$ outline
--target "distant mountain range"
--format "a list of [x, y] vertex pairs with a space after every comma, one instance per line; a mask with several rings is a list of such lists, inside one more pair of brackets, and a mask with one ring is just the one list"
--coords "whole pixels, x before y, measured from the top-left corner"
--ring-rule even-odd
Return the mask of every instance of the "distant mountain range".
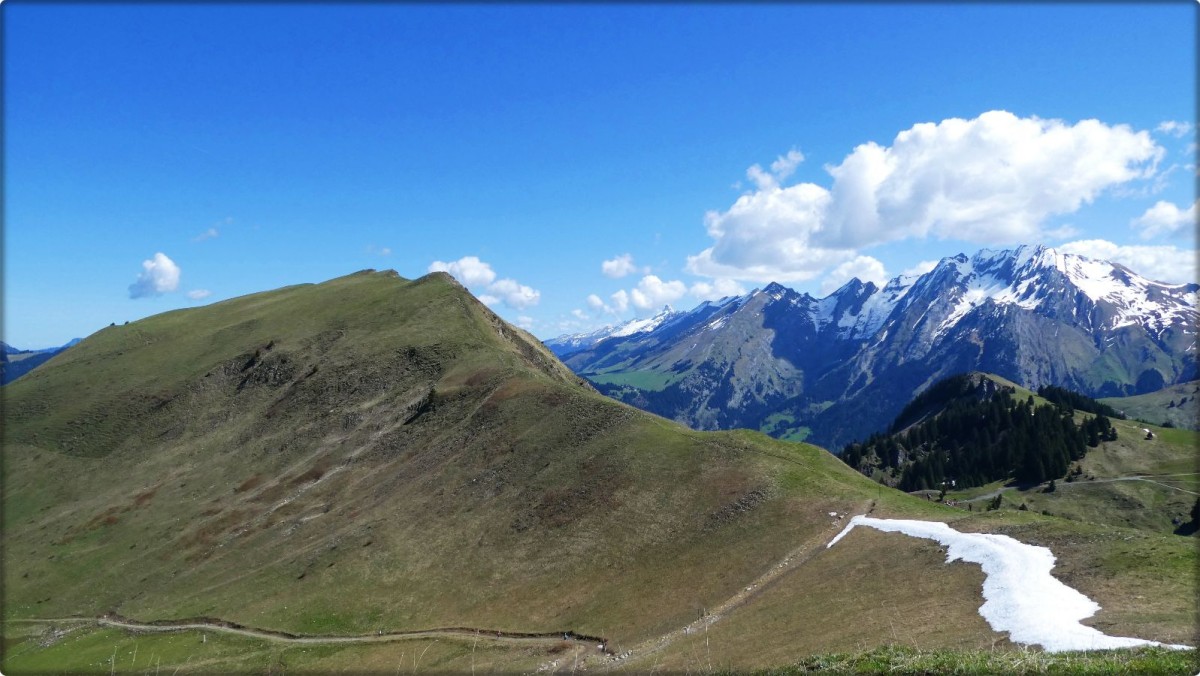
[[82, 341], [77, 337], [62, 346], [37, 350], [23, 350], [0, 342], [0, 385], [6, 384], [22, 376], [64, 350]]
[[689, 312], [664, 311], [652, 319], [545, 342], [570, 367], [608, 395], [701, 429], [754, 428], [782, 438], [806, 439], [834, 448], [883, 428], [915, 394], [944, 376], [974, 370], [992, 372], [1032, 389], [1050, 383], [1096, 397], [1135, 395], [1196, 378], [1197, 284], [1171, 285], [1152, 281], [1121, 265], [1060, 252], [1043, 245], [946, 257], [924, 275], [896, 277], [882, 287], [854, 279], [830, 295], [819, 299], [774, 283], [745, 295], [702, 304]]

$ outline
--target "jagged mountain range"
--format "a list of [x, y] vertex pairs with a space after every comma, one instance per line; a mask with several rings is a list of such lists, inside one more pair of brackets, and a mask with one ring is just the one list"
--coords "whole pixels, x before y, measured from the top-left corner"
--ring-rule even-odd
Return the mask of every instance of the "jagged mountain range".
[[546, 343], [574, 370], [609, 395], [700, 429], [750, 427], [784, 438], [806, 438], [833, 448], [882, 428], [913, 395], [944, 376], [972, 370], [991, 371], [1031, 389], [1051, 383], [1097, 397], [1137, 394], [1196, 378], [1197, 284], [1171, 285], [1152, 281], [1117, 263], [1095, 260], [1040, 245], [946, 257], [926, 274], [896, 277], [882, 287], [855, 279], [822, 299], [774, 283], [745, 295], [705, 303], [686, 313], [666, 309], [653, 319], [614, 327], [586, 336], [564, 336]]

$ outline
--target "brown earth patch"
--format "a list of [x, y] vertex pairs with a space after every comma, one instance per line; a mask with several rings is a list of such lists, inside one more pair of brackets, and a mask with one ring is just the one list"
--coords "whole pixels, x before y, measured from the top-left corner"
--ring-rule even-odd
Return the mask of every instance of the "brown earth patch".
[[258, 487], [262, 482], [262, 478], [260, 474], [255, 474], [245, 480], [235, 488], [235, 493], [243, 493]]

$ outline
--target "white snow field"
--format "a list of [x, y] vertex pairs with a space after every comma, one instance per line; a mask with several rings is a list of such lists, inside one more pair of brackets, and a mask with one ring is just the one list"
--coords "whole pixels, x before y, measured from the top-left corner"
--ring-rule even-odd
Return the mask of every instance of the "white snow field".
[[934, 540], [947, 547], [947, 563], [958, 560], [980, 564], [985, 575], [983, 586], [984, 603], [979, 609], [980, 614], [995, 631], [1008, 632], [1013, 643], [1040, 645], [1048, 652], [1121, 648], [1141, 646], [1163, 646], [1175, 649], [1191, 649], [1191, 646], [1168, 644], [1136, 638], [1110, 636], [1080, 623], [1101, 608], [1097, 603], [1050, 575], [1056, 559], [1048, 548], [1025, 544], [1005, 535], [958, 532], [944, 523], [916, 520], [882, 519], [858, 515], [826, 546], [832, 547], [854, 528], [861, 525], [888, 532], [900, 532], [909, 536]]

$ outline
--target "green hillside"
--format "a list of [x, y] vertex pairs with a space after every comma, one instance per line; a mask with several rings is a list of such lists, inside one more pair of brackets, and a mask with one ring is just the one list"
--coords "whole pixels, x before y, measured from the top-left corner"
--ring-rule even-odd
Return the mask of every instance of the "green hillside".
[[[444, 273], [409, 281], [388, 272], [367, 271], [323, 283], [284, 288], [104, 329], [4, 390], [4, 671], [152, 669], [227, 671], [371, 669], [522, 670], [609, 659], [589, 642], [601, 637], [609, 651], [658, 639], [712, 609], [778, 598], [755, 590], [801, 582], [813, 607], [855, 607], [884, 602], [911, 616], [925, 607], [928, 594], [897, 587], [862, 565], [883, 566], [888, 575], [941, 575], [946, 570], [911, 539], [881, 547], [872, 537], [852, 538], [827, 554], [822, 548], [848, 515], [866, 513], [952, 520], [963, 512], [880, 487], [815, 446], [778, 441], [754, 432], [699, 433], [601, 396], [552, 357], [533, 337], [506, 324]], [[1176, 600], [1195, 596], [1191, 577], [1159, 561], [1131, 558], [1078, 573], [1107, 600], [1150, 578], [1112, 620], [1114, 630], [1164, 640], [1191, 637], [1194, 619]], [[978, 622], [978, 575], [955, 572], [937, 602], [965, 623], [905, 632], [918, 645], [987, 646], [1002, 638]], [[141, 623], [195, 618], [274, 632], [266, 639], [200, 630], [148, 635], [94, 623], [105, 612]], [[856, 612], [824, 622], [830, 632], [842, 627], [867, 648], [895, 642]], [[1020, 528], [1074, 543], [1070, 522], [1016, 512]], [[823, 648], [818, 642], [758, 637], [783, 664]], [[1123, 533], [1105, 530], [1077, 555], [1086, 563]], [[377, 642], [330, 645], [328, 637], [372, 637]], [[1170, 552], [1169, 562], [1195, 563], [1195, 551]], [[317, 644], [288, 644], [279, 633], [325, 640]], [[874, 585], [854, 593], [851, 582], [870, 578]], [[1009, 528], [1009, 523], [984, 520], [977, 528]], [[439, 629], [434, 639], [404, 634]]]
[[1124, 412], [1127, 416], [1159, 425], [1169, 424], [1175, 427], [1194, 430], [1200, 430], [1200, 386], [1200, 381], [1192, 381], [1174, 385], [1146, 394], [1124, 397], [1105, 398], [1099, 401]]
[[[1011, 455], [1011, 448], [1052, 452], [1054, 437], [1035, 435], [1006, 450], [1001, 444], [1007, 436], [1029, 431], [1029, 421], [1054, 419], [1057, 423], [1083, 430], [1093, 428], [1100, 416], [1085, 409], [1097, 409], [1096, 402], [1060, 391], [1048, 394], [1073, 399], [1074, 404], [1065, 408], [993, 374], [973, 373], [943, 381], [913, 401], [895, 421], [891, 435], [876, 435], [843, 451], [842, 458], [879, 480], [932, 497], [940, 495], [941, 480], [955, 478], [955, 486], [946, 485], [945, 502], [960, 509], [981, 510], [992, 508], [1034, 511], [1094, 524], [1141, 529], [1164, 533], [1189, 533], [1190, 513], [1200, 495], [1200, 434], [1190, 430], [1165, 428], [1129, 419], [1105, 418], [1106, 434], [1098, 433], [1082, 446], [1083, 454], [1069, 457], [1067, 464], [1035, 481], [1021, 475], [1023, 457]], [[999, 402], [1032, 402], [1029, 413], [1039, 412], [1040, 417], [1007, 416], [998, 429], [991, 418]], [[933, 468], [940, 473], [914, 486], [915, 469], [929, 470], [930, 445], [936, 437], [936, 448], [946, 456]], [[963, 477], [963, 456], [1003, 459], [1006, 454], [998, 451], [1010, 450], [1009, 464], [965, 463], [976, 475]], [[879, 457], [890, 452], [903, 461], [889, 466]]]

